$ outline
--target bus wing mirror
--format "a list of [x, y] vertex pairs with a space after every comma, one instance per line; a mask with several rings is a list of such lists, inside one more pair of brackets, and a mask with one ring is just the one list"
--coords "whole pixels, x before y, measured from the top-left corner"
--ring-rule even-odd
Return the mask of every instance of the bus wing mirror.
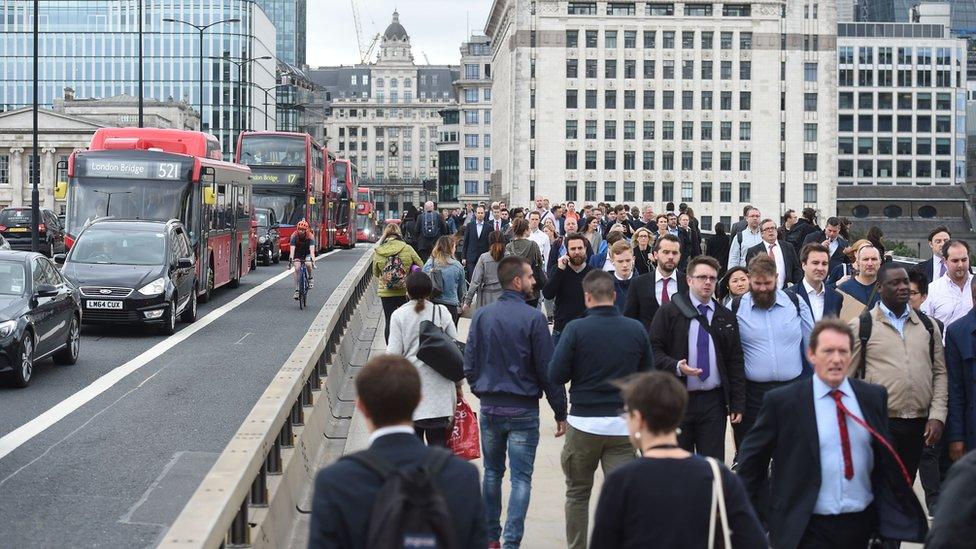
[[54, 196], [56, 200], [66, 200], [68, 183], [64, 181], [60, 181], [56, 184], [54, 192]]
[[209, 187], [204, 187], [203, 191], [204, 195], [204, 204], [212, 206], [216, 204], [216, 194], [211, 186], [207, 186]]

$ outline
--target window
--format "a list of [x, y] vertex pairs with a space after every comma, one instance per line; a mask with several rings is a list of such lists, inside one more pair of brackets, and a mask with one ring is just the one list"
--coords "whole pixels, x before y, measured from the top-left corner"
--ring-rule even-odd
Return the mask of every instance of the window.
[[598, 30], [585, 30], [585, 48], [598, 48]]
[[654, 181], [645, 181], [642, 184], [643, 201], [654, 201]]
[[465, 89], [465, 103], [477, 103], [479, 99], [478, 89], [474, 88], [469, 89]]
[[585, 189], [584, 200], [592, 202], [597, 200], [596, 189], [596, 181], [585, 181]]
[[644, 30], [643, 33], [643, 47], [646, 49], [652, 49], [656, 48], [656, 30]]
[[[655, 170], [655, 151], [643, 151], [642, 158], [642, 170]], [[647, 193], [645, 189], [645, 200], [647, 200]]]
[[668, 80], [674, 80], [674, 60], [664, 60], [662, 64], [663, 70], [663, 79]]
[[713, 6], [710, 4], [685, 4], [685, 16], [694, 17], [708, 17], [712, 16], [713, 10]]
[[732, 91], [721, 91], [720, 94], [720, 110], [731, 110], [732, 106]]
[[745, 91], [739, 91], [739, 110], [751, 110], [751, 92]]
[[578, 78], [578, 59], [567, 59], [566, 64], [566, 78]]
[[804, 142], [817, 142], [817, 123], [804, 123]]
[[566, 181], [565, 184], [566, 193], [565, 196], [566, 201], [577, 201], [577, 181]]
[[604, 186], [604, 200], [610, 202], [616, 201], [616, 181], [605, 181]]
[[616, 151], [610, 150], [606, 150], [604, 153], [604, 170], [612, 170], [616, 169]]
[[726, 141], [731, 140], [732, 132], [732, 121], [721, 121], [720, 124], [720, 140]]
[[597, 133], [597, 120], [587, 120], [586, 123], [585, 133], [586, 139], [596, 139]]
[[693, 182], [682, 182], [681, 187], [681, 200], [685, 202], [689, 202], [693, 201]]
[[568, 6], [568, 15], [597, 15], [597, 2], [591, 2], [571, 1]]
[[690, 80], [694, 78], [694, 60], [683, 60], [682, 63], [682, 78], [685, 79]]
[[751, 141], [751, 122], [747, 121], [743, 121], [739, 123], [739, 139], [743, 141]]
[[732, 49], [733, 37], [733, 33], [729, 31], [724, 31], [720, 33], [720, 48], [723, 50], [728, 50]]
[[597, 159], [597, 152], [592, 150], [586, 150], [585, 153], [585, 169], [590, 170], [596, 169]]
[[723, 80], [727, 80], [731, 79], [732, 73], [732, 61], [721, 61], [720, 68], [720, 78]]
[[635, 49], [637, 40], [637, 30], [625, 30], [624, 33], [624, 49]]
[[617, 45], [617, 31], [605, 31], [605, 49], [616, 49]]
[[682, 91], [682, 104], [681, 108], [685, 110], [690, 110], [694, 108], [694, 92], [691, 90]]
[[479, 141], [479, 134], [465, 134], [465, 146], [469, 148], [477, 148]]
[[616, 139], [616, 120], [606, 120], [604, 123], [604, 139]]
[[731, 152], [720, 152], [720, 171], [731, 171], [732, 159]]
[[674, 122], [669, 120], [664, 120], [662, 127], [662, 138], [665, 140], [674, 140]]
[[[578, 120], [567, 120], [565, 126], [566, 124], [566, 139], [576, 139], [578, 135]], [[487, 134], [486, 137], [487, 137], [491, 134]]]
[[[682, 31], [681, 38], [682, 36], [682, 49], [694, 49], [694, 31]], [[686, 4], [686, 12], [689, 7], [697, 7], [692, 5]]]
[[628, 109], [630, 110], [635, 109], [636, 105], [636, 90], [624, 90], [624, 109]]
[[751, 62], [747, 61], [740, 61], [739, 79], [744, 80], [751, 80]]
[[635, 182], [631, 181], [624, 181], [623, 186], [623, 202], [632, 202], [636, 200], [635, 194]]
[[617, 90], [605, 90], [605, 102], [604, 108], [609, 109], [616, 109]]
[[662, 108], [666, 110], [674, 110], [674, 91], [670, 90], [666, 90], [662, 92]]
[[804, 153], [804, 172], [817, 172], [817, 153]]
[[751, 152], [740, 152], [739, 163], [739, 171], [751, 171]]
[[750, 32], [741, 32], [740, 35], [739, 46], [741, 50], [751, 50], [753, 45], [753, 34]]
[[663, 49], [674, 49], [675, 45], [675, 31], [663, 31]]
[[701, 170], [706, 171], [711, 171], [713, 168], [713, 153], [710, 151], [702, 151], [700, 161]]
[[714, 31], [702, 31], [700, 43], [703, 50], [708, 50], [713, 49], [714, 37]]
[[623, 170], [635, 170], [635, 151], [624, 151], [623, 158]]
[[817, 80], [818, 66], [816, 62], [810, 62], [808, 63], [804, 63], [804, 80], [808, 82], [816, 82]]
[[674, 183], [670, 181], [664, 181], [662, 188], [662, 200], [666, 202], [674, 201]]
[[731, 203], [732, 199], [732, 186], [731, 182], [720, 182], [720, 202], [725, 203]]
[[747, 203], [751, 201], [751, 184], [747, 182], [739, 182], [739, 202]]
[[[700, 182], [700, 201], [703, 202], [708, 203], [712, 201], [712, 182]], [[708, 227], [708, 223], [703, 226]]]
[[585, 97], [585, 108], [589, 109], [593, 109], [597, 108], [597, 90], [591, 89], [587, 89]]
[[609, 79], [616, 78], [617, 70], [617, 65], [615, 60], [606, 60], [605, 63], [604, 77]]
[[9, 183], [10, 172], [9, 163], [9, 155], [0, 155], [0, 184], [4, 185]]
[[597, 78], [597, 73], [598, 61], [595, 59], [589, 59], [585, 61], [585, 77], [589, 79]]
[[656, 16], [674, 16], [674, 3], [647, 3], [645, 6], [645, 15]]
[[634, 140], [636, 137], [636, 122], [632, 120], [625, 120], [624, 123], [624, 140]]
[[655, 139], [655, 120], [644, 120], [643, 123], [643, 140], [651, 140]]
[[566, 108], [570, 108], [574, 109], [578, 107], [578, 90], [566, 90]]
[[703, 60], [701, 64], [701, 76], [702, 80], [709, 80], [713, 79], [713, 62], [709, 60]]
[[670, 171], [674, 169], [674, 151], [663, 151], [662, 154], [662, 170]]
[[817, 109], [817, 93], [804, 93], [804, 111], [809, 112], [815, 112]]
[[[475, 110], [473, 111], [465, 111], [465, 124], [479, 124], [479, 111]], [[488, 123], [488, 115], [490, 113], [486, 110], [486, 117], [485, 122]], [[568, 99], [568, 93], [567, 95], [567, 101]]]
[[629, 15], [631, 16], [636, 15], [636, 7], [634, 2], [609, 2], [607, 5], [607, 15]]
[[577, 48], [579, 44], [579, 30], [565, 30], [566, 42], [566, 48]]
[[713, 110], [713, 91], [701, 91], [701, 110]]
[[479, 158], [475, 157], [465, 157], [465, 171], [478, 171]]
[[803, 188], [803, 199], [804, 203], [817, 203], [817, 183], [804, 183]]
[[681, 170], [694, 170], [694, 155], [693, 151], [682, 151], [681, 166]]
[[749, 17], [751, 14], [751, 4], [723, 4], [723, 11], [722, 15], [725, 17]]
[[643, 60], [643, 77], [646, 79], [651, 79], [655, 78], [655, 60]]
[[567, 150], [565, 153], [565, 169], [578, 169], [578, 151], [573, 150], [571, 151]]
[[632, 79], [636, 78], [636, 60], [624, 60], [624, 79]]

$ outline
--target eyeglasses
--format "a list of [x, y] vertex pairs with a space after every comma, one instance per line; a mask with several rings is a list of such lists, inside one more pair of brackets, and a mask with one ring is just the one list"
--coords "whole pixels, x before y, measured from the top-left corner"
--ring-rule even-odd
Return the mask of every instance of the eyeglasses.
[[760, 230], [765, 231], [775, 231], [776, 229], [775, 225], [770, 227], [765, 227]]
[[698, 281], [703, 282], [715, 282], [719, 279], [718, 278], [714, 276], [702, 275], [697, 275], [690, 277]]
[[915, 297], [913, 296], [921, 295], [921, 292], [914, 290], [910, 290], [909, 295]]

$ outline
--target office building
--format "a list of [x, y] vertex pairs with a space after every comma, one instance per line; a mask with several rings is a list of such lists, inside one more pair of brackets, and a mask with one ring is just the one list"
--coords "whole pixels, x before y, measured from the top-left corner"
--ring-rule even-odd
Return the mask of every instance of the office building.
[[307, 0], [254, 0], [261, 7], [276, 29], [276, 50], [278, 59], [288, 64], [299, 68], [306, 65], [306, 42]]
[[557, 201], [650, 204], [659, 212], [670, 202], [691, 204], [704, 226], [738, 219], [745, 204], [754, 204], [773, 218], [786, 208], [814, 207], [826, 216], [834, 213], [836, 182], [836, 12], [833, 3], [775, 2], [637, 2], [496, 0], [485, 29], [492, 45], [493, 104], [492, 179], [512, 204], [525, 204], [538, 195]]
[[424, 181], [437, 181], [437, 130], [441, 122], [439, 111], [454, 104], [453, 84], [458, 78], [458, 66], [416, 64], [411, 49], [410, 37], [400, 22], [398, 13], [394, 13], [392, 21], [382, 35], [377, 60], [373, 63], [310, 69], [309, 74], [319, 90], [318, 95], [325, 113], [325, 144], [333, 154], [352, 160], [358, 167], [359, 185], [372, 188], [376, 193], [377, 210], [385, 217], [400, 215], [404, 203], [416, 204], [427, 198], [434, 198], [429, 184], [425, 192]]
[[890, 238], [923, 241], [935, 218], [959, 225], [953, 233], [968, 229], [965, 195], [967, 171], [967, 125], [966, 40], [952, 36], [947, 26], [925, 23], [839, 23], [838, 28], [838, 212], [871, 225], [879, 225]]
[[976, 4], [970, 0], [946, 0], [935, 2], [927, 2], [920, 0], [857, 0], [857, 21], [864, 22], [918, 22], [918, 14], [915, 6], [923, 6], [929, 4], [949, 7], [952, 31], [956, 33], [964, 33], [969, 34], [976, 33]]
[[[275, 27], [254, 0], [143, 0], [144, 98], [165, 101], [185, 101], [196, 108], [200, 103], [200, 33], [188, 25], [162, 21], [169, 17], [201, 25], [231, 18], [240, 22], [214, 25], [203, 33], [203, 100], [202, 129], [219, 137], [226, 157], [231, 158], [238, 131], [274, 126], [274, 103], [264, 110], [262, 88], [274, 88], [276, 76]], [[41, 66], [38, 98], [42, 107], [50, 108], [66, 88], [74, 88], [76, 97], [98, 99], [124, 95], [138, 97], [138, 6], [138, 0], [41, 1], [39, 19]], [[0, 0], [0, 49], [5, 57], [0, 69], [0, 110], [12, 110], [30, 106], [33, 98], [32, 35], [34, 3], [29, 0]], [[273, 59], [248, 61], [264, 56]]]

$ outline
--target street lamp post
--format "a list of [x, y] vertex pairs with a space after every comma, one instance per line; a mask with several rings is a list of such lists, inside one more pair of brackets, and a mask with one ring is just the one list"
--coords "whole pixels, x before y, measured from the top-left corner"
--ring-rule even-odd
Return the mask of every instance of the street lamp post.
[[203, 110], [204, 98], [204, 77], [203, 64], [204, 60], [203, 49], [203, 44], [204, 32], [211, 27], [219, 24], [240, 22], [240, 18], [233, 18], [216, 21], [206, 25], [199, 25], [183, 20], [171, 18], [164, 18], [163, 22], [180, 23], [195, 28], [199, 33], [199, 103], [200, 123], [202, 131], [204, 115]]
[[[261, 90], [265, 93], [264, 109], [265, 121], [265, 129], [267, 130], [268, 125], [267, 122], [268, 116], [269, 94], [270, 91], [275, 91], [279, 87], [284, 86], [288, 86], [293, 85], [289, 83], [279, 84], [274, 86], [266, 88], [256, 84], [251, 83], [256, 87]], [[277, 98], [275, 103], [277, 112], [278, 101], [277, 103]], [[275, 119], [275, 130], [277, 130], [277, 123]]]
[[40, 218], [39, 207], [39, 137], [38, 116], [39, 102], [38, 91], [39, 69], [39, 0], [34, 0], [33, 5], [33, 99], [32, 111], [33, 123], [31, 176], [32, 181], [31, 202], [32, 217], [31, 232], [31, 250], [36, 253], [39, 249], [39, 232], [38, 227]]
[[138, 93], [138, 125], [140, 128], [144, 127], [144, 88], [143, 49], [143, 0], [139, 0], [138, 7], [138, 15], [139, 19], [138, 28], [138, 84], [139, 88]]
[[[246, 110], [244, 115], [245, 119], [249, 119], [250, 110], [249, 103], [243, 99], [243, 85], [244, 75], [243, 77], [244, 66], [254, 61], [265, 60], [271, 60], [275, 58], [268, 56], [263, 56], [255, 58], [243, 58], [236, 60], [226, 56], [222, 57], [210, 56], [210, 59], [226, 61], [231, 63], [237, 66], [239, 70], [239, 76], [237, 84], [237, 88], [241, 92], [241, 106]], [[242, 118], [241, 127], [241, 131], [251, 131], [250, 124], [246, 123]], [[251, 83], [253, 85], [253, 78]]]

